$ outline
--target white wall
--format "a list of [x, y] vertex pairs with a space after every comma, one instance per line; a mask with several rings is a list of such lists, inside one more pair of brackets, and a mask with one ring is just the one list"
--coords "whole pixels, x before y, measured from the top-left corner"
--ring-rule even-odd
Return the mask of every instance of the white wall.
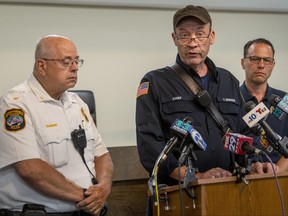
[[[150, 70], [168, 65], [175, 61], [176, 51], [171, 39], [172, 19], [175, 10], [169, 9], [114, 8], [102, 7], [78, 7], [18, 5], [0, 4], [0, 51], [1, 67], [0, 94], [27, 78], [32, 71], [35, 43], [42, 36], [48, 34], [60, 34], [70, 37], [77, 45], [80, 56], [86, 60], [79, 72], [79, 81], [75, 89], [90, 89], [94, 92], [96, 99], [98, 127], [107, 146], [123, 146], [136, 145], [135, 126], [135, 98], [137, 87], [143, 75]], [[242, 83], [244, 75], [239, 62], [242, 55], [243, 45], [249, 40], [258, 37], [268, 38], [275, 46], [276, 52], [276, 65], [269, 85], [288, 91], [287, 81], [288, 59], [288, 45], [287, 41], [288, 29], [288, 13], [264, 13], [217, 11], [211, 11], [214, 29], [216, 33], [216, 43], [211, 47], [210, 56], [217, 65], [229, 69]]]

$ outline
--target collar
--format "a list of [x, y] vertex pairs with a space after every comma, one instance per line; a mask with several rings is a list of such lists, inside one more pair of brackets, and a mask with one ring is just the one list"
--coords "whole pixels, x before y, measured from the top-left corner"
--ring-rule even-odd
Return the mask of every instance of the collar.
[[[211, 77], [215, 79], [217, 82], [218, 72], [217, 67], [215, 65], [212, 60], [208, 57], [207, 56], [204, 62], [207, 65], [208, 69], [208, 73], [210, 73]], [[179, 54], [177, 54], [176, 61], [176, 63], [180, 65], [186, 72], [194, 77], [198, 77], [198, 79], [200, 79], [199, 75], [196, 72], [196, 71], [189, 66], [183, 63], [180, 58]]]
[[44, 89], [37, 79], [35, 77], [32, 73], [29, 78], [27, 82], [30, 87], [32, 91], [35, 95], [37, 97], [38, 101], [49, 101], [54, 100]]
[[37, 98], [39, 102], [50, 101], [56, 102], [54, 101], [56, 101], [60, 103], [66, 101], [71, 101], [71, 95], [70, 97], [68, 93], [67, 95], [67, 90], [66, 92], [62, 94], [59, 101], [51, 97], [45, 90], [39, 82], [35, 77], [33, 74], [31, 74], [27, 81], [28, 84], [31, 90], [35, 95]]
[[[256, 98], [252, 95], [250, 93], [247, 88], [245, 84], [245, 80], [241, 86], [240, 85], [240, 90], [244, 98], [245, 102], [250, 101], [252, 101], [256, 103], [257, 105], [258, 103], [258, 102]], [[272, 94], [273, 94], [272, 88], [269, 87], [269, 84], [267, 84], [267, 87], [264, 98], [260, 101], [268, 101], [268, 97]]]

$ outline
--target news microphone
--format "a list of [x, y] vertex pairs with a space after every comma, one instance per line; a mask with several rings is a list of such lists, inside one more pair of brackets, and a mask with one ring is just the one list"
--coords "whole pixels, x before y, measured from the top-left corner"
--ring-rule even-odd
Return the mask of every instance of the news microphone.
[[[154, 165], [154, 167], [151, 176], [148, 181], [148, 187], [155, 201], [157, 198], [155, 199], [156, 191], [155, 193], [157, 182], [158, 168], [167, 158], [170, 153], [174, 148], [180, 141], [181, 139], [181, 146], [185, 143], [188, 138], [190, 138], [189, 134], [188, 129], [191, 125], [187, 122], [191, 122], [190, 119], [186, 118], [183, 121], [178, 119], [176, 119], [173, 123], [170, 128], [171, 133], [174, 135], [172, 138], [170, 138], [166, 145], [158, 157]], [[157, 202], [154, 202], [155, 206], [157, 206]]]
[[235, 133], [229, 133], [229, 132], [225, 134], [224, 143], [224, 149], [229, 151], [238, 155], [248, 154], [252, 154], [266, 156], [266, 153], [257, 148], [253, 146], [252, 147], [253, 142], [253, 138], [241, 134]]
[[254, 135], [259, 136], [262, 134], [263, 130], [263, 129], [260, 124], [257, 124], [252, 127], [250, 129]]
[[170, 153], [175, 147], [179, 142], [181, 140], [182, 140], [181, 145], [185, 142], [188, 137], [188, 129], [190, 125], [190, 124], [186, 122], [190, 121], [188, 119], [184, 119], [184, 121], [177, 119], [173, 122], [173, 123], [170, 128], [171, 133], [174, 135], [167, 143], [165, 147], [161, 153], [159, 157], [159, 159], [158, 163], [161, 164], [165, 161]]
[[[250, 120], [250, 122], [248, 122], [250, 125], [256, 123], [254, 124], [258, 123], [261, 125], [267, 136], [269, 138], [274, 142], [278, 142], [280, 139], [279, 137], [268, 124], [265, 120], [264, 118], [270, 113], [268, 108], [265, 106], [263, 102], [259, 103], [256, 107], [256, 105], [253, 101], [249, 101], [245, 103], [244, 107], [247, 113], [243, 118], [244, 119], [247, 115]], [[244, 121], [247, 123], [245, 120]], [[267, 112], [268, 110], [268, 114]]]
[[[251, 128], [254, 127], [259, 121], [259, 124], [263, 127], [260, 123], [264, 118], [269, 115], [270, 112], [263, 102], [259, 103], [256, 107], [256, 105], [253, 101], [249, 101], [244, 104], [244, 107], [247, 113], [246, 115], [242, 117], [246, 124]], [[264, 127], [263, 129], [265, 130]]]
[[272, 112], [271, 114], [275, 117], [280, 120], [283, 120], [286, 116], [288, 112], [288, 94], [287, 94], [281, 99], [282, 98], [277, 95], [273, 94], [268, 98], [268, 101], [273, 108]]
[[[279, 135], [273, 131], [273, 130], [268, 124], [265, 120], [266, 115], [268, 109], [264, 104], [263, 102], [259, 103], [256, 107], [256, 105], [253, 101], [249, 101], [245, 103], [244, 107], [247, 113], [243, 118], [247, 125], [251, 127], [250, 125], [254, 126], [255, 124], [259, 123], [262, 127], [268, 139], [273, 143], [276, 150], [282, 155], [287, 158], [288, 156], [288, 151], [287, 147], [288, 143], [288, 137], [284, 137], [281, 141]], [[248, 122], [245, 121], [249, 120], [248, 121]]]
[[186, 129], [188, 133], [187, 141], [192, 141], [194, 145], [196, 151], [197, 150], [205, 151], [207, 147], [207, 143], [206, 143], [201, 135], [191, 124], [191, 118], [189, 117], [187, 117], [183, 120], [186, 121], [188, 124], [186, 128]]
[[267, 154], [263, 151], [251, 145], [250, 144], [249, 142], [245, 141], [244, 141], [241, 146], [241, 149], [245, 152], [250, 155], [260, 155], [264, 157], [266, 157]]
[[[188, 132], [187, 137], [187, 141], [186, 139], [184, 143], [182, 143], [181, 150], [182, 148], [181, 154], [178, 161], [179, 161], [180, 164], [184, 163], [190, 153], [192, 153], [193, 150], [196, 150], [205, 151], [207, 147], [207, 143], [204, 140], [199, 132], [190, 124], [191, 123], [191, 119], [188, 117], [186, 117], [185, 120], [189, 123], [186, 128], [187, 132]], [[196, 157], [195, 154], [194, 157]]]

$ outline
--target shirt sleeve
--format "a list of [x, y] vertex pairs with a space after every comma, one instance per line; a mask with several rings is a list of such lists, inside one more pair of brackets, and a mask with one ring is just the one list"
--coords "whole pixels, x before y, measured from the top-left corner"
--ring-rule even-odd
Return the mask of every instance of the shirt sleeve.
[[[158, 157], [164, 148], [166, 144], [167, 140], [165, 138], [164, 129], [163, 127], [164, 123], [161, 117], [161, 105], [157, 94], [157, 90], [154, 85], [148, 77], [144, 77], [141, 82], [138, 89], [136, 105], [136, 124], [137, 144], [140, 160], [145, 169], [151, 174]], [[169, 154], [166, 160], [164, 165], [159, 170], [158, 177], [164, 179], [169, 178], [169, 174], [178, 166], [178, 162], [173, 154]], [[139, 90], [144, 84], [147, 85], [147, 89], [145, 91]]]
[[6, 166], [14, 163], [20, 161], [33, 158], [40, 158], [40, 152], [37, 143], [35, 134], [36, 133], [32, 125], [31, 119], [25, 108], [25, 106], [21, 103], [21, 99], [15, 100], [10, 100], [8, 96], [4, 98], [1, 98], [0, 105], [0, 121], [3, 128], [0, 131], [0, 149], [1, 153], [0, 162], [0, 169]]

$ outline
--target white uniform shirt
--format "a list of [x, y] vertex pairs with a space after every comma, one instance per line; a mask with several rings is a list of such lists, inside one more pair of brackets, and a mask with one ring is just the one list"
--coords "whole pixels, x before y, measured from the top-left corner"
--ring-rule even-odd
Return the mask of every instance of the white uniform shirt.
[[49, 164], [61, 173], [67, 178], [81, 187], [86, 188], [91, 184], [91, 177], [71, 139], [71, 132], [76, 129], [79, 129], [79, 125], [85, 129], [87, 141], [87, 145], [85, 149], [85, 159], [88, 166], [95, 176], [94, 159], [95, 156], [100, 156], [109, 151], [105, 146], [89, 112], [88, 106], [83, 102], [77, 94], [69, 92], [65, 92], [58, 101], [50, 97], [32, 74], [29, 79], [6, 93], [0, 98], [0, 123], [3, 128], [0, 131], [0, 209], [5, 208], [14, 211], [21, 211], [24, 204], [29, 203], [41, 204], [45, 206], [47, 212], [59, 212], [72, 211], [76, 210], [75, 203], [56, 199], [44, 195], [38, 192], [28, 185], [18, 176], [13, 167], [13, 163], [28, 159], [39, 158]]

